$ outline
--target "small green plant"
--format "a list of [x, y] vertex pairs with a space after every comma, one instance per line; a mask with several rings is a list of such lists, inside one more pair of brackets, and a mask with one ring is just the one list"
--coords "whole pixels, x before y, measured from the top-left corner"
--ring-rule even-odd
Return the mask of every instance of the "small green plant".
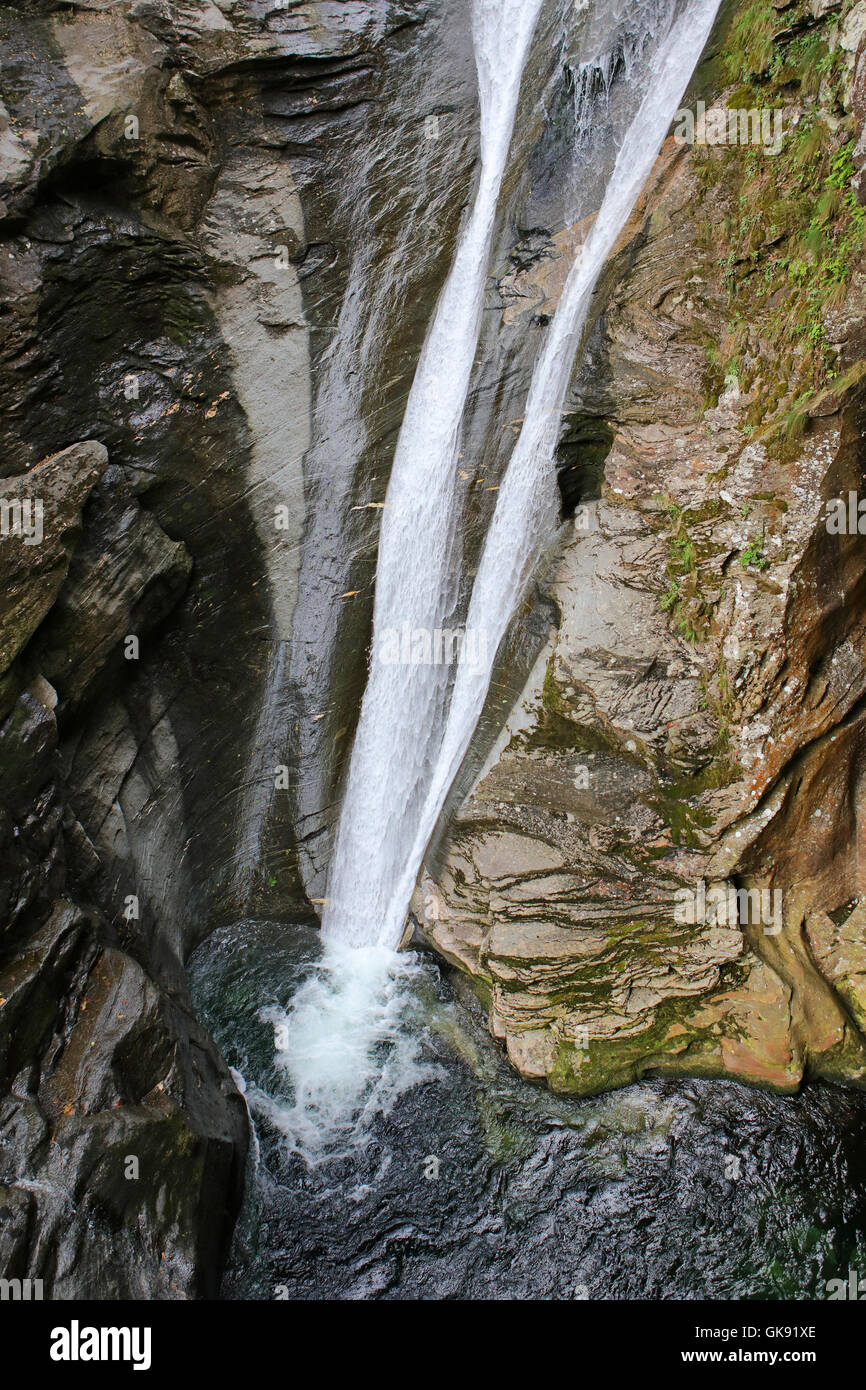
[[680, 594], [679, 586], [676, 580], [672, 579], [668, 588], [664, 594], [660, 597], [659, 605], [662, 612], [668, 612], [673, 610], [676, 606], [679, 600]]
[[756, 0], [738, 14], [731, 30], [726, 58], [726, 66], [730, 80], [748, 83], [768, 69], [774, 57], [773, 40], [778, 19], [772, 5], [766, 0]]
[[707, 607], [701, 588], [697, 549], [686, 525], [686, 515], [681, 507], [664, 494], [657, 494], [656, 500], [662, 503], [672, 525], [672, 533], [668, 537], [667, 589], [659, 596], [659, 607], [662, 612], [670, 614], [676, 630], [691, 644], [707, 640]]
[[761, 571], [768, 569], [768, 562], [765, 558], [763, 552], [764, 544], [763, 537], [750, 541], [739, 558], [740, 565], [744, 568], [753, 567]]
[[692, 541], [688, 534], [684, 533], [673, 538], [671, 542], [671, 550], [675, 568], [684, 573], [693, 572], [696, 568], [696, 552]]

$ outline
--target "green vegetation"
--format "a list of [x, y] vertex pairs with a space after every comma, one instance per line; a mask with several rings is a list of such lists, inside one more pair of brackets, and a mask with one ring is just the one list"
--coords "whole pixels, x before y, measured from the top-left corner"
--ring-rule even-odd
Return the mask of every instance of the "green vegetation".
[[765, 0], [756, 0], [740, 11], [735, 18], [730, 32], [725, 60], [725, 67], [730, 80], [748, 83], [765, 72], [770, 66], [774, 57], [774, 46], [773, 42], [777, 17], [772, 5]]
[[743, 568], [752, 567], [762, 570], [768, 568], [768, 562], [764, 557], [763, 553], [764, 541], [763, 537], [749, 541], [738, 561]]
[[744, 394], [755, 393], [745, 417], [747, 434], [783, 446], [797, 442], [807, 426], [810, 401], [838, 375], [835, 353], [826, 333], [827, 316], [845, 301], [853, 271], [861, 259], [866, 235], [866, 210], [858, 205], [853, 188], [855, 131], [853, 118], [844, 109], [845, 54], [834, 40], [830, 19], [815, 20], [806, 2], [789, 7], [783, 18], [768, 0], [752, 0], [733, 18], [722, 59], [725, 78], [739, 85], [728, 97], [729, 107], [785, 110], [782, 152], [772, 155], [758, 145], [733, 145], [694, 150], [704, 197], [715, 204], [707, 235], [729, 299], [730, 318], [720, 343], [707, 345], [707, 394], [712, 404], [733, 375]]
[[684, 510], [664, 495], [658, 494], [656, 500], [663, 503], [665, 513], [672, 523], [673, 530], [668, 539], [668, 560], [667, 565], [668, 587], [659, 600], [661, 611], [672, 615], [675, 628], [688, 642], [694, 643], [706, 640], [711, 609], [707, 603], [701, 587], [697, 548], [687, 526], [688, 517]]

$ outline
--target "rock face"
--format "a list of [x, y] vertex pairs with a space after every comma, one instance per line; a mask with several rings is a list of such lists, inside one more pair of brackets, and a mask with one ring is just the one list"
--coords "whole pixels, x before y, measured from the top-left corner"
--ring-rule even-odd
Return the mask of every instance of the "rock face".
[[85, 784], [63, 766], [73, 754], [78, 717], [100, 719], [89, 699], [111, 691], [110, 665], [129, 634], [141, 644], [187, 588], [192, 560], [182, 541], [172, 541], [110, 469], [104, 445], [89, 441], [72, 446], [3, 483], [4, 533], [0, 545], [4, 582], [0, 734], [3, 935], [0, 946], [0, 1078], [0, 1202], [3, 1264], [9, 1278], [40, 1278], [53, 1296], [179, 1297], [187, 1290], [212, 1292], [240, 1183], [246, 1134], [243, 1104], [221, 1060], [170, 977], [165, 940], [143, 934], [136, 880], [130, 876], [125, 918], [115, 918], [102, 878], [126, 833], [127, 782], [138, 758], [157, 742], [157, 730], [127, 745], [127, 764], [108, 746], [93, 771], [102, 785], [102, 804], [88, 799]]
[[[476, 95], [466, 7], [378, 1], [343, 5], [99, 0], [80, 7], [47, 0], [0, 8], [0, 752], [0, 1265], [4, 1277], [43, 1278], [47, 1297], [213, 1296], [240, 1198], [247, 1145], [245, 1105], [225, 1064], [191, 1013], [184, 959], [215, 925], [247, 911], [284, 919], [313, 918], [299, 872], [298, 843], [331, 814], [341, 743], [360, 696], [378, 516], [365, 503], [387, 477], [383, 461], [406, 398], [429, 311], [445, 272], [476, 152]], [[323, 771], [300, 783], [301, 723]], [[429, 139], [424, 117], [437, 112], [453, 138]], [[334, 661], [344, 616], [354, 629], [353, 646]], [[360, 619], [339, 594], [358, 589]], [[336, 713], [325, 730], [316, 723], [323, 705]]]
[[[725, 10], [690, 97], [712, 108], [783, 107], [789, 134], [775, 155], [755, 147], [666, 144], [649, 189], [621, 240], [570, 401], [573, 421], [563, 449], [563, 481], [593, 461], [573, 440], [607, 440], [600, 486], [571, 488], [578, 505], [541, 592], [556, 615], [521, 702], [457, 815], [455, 830], [416, 894], [417, 936], [473, 978], [516, 1068], [561, 1090], [587, 1094], [648, 1074], [723, 1076], [788, 1090], [808, 1075], [866, 1080], [861, 973], [864, 691], [866, 687], [863, 542], [858, 534], [834, 534], [831, 501], [862, 490], [864, 270], [859, 182], [864, 5], [794, 5]], [[538, 305], [548, 300], [557, 242], [523, 275], [522, 292]], [[766, 23], [771, 46], [756, 53], [755, 36]]]
[[[232, 1076], [190, 1009], [183, 963], [214, 925], [246, 913], [285, 922], [314, 919], [367, 665], [379, 518], [406, 396], [476, 171], [477, 99], [466, 0], [267, 4], [265, 0], [44, 0], [0, 6], [0, 1274], [44, 1279], [49, 1297], [212, 1296], [242, 1190], [247, 1118]], [[859, 853], [864, 665], [862, 541], [826, 528], [827, 501], [860, 488], [864, 365], [862, 217], [865, 4], [725, 5], [692, 99], [791, 110], [792, 132], [781, 153], [668, 145], [600, 286], [588, 347], [572, 383], [560, 457], [565, 524], [556, 560], [512, 632], [461, 788], [466, 794], [435, 848], [414, 904], [418, 938], [474, 980], [516, 1068], [559, 1089], [588, 1093], [648, 1072], [724, 1075], [791, 1089], [806, 1075], [866, 1078]], [[464, 436], [465, 555], [477, 553], [525, 401], [530, 370], [599, 190], [574, 188], [569, 159], [574, 7], [548, 0], [523, 88]]]

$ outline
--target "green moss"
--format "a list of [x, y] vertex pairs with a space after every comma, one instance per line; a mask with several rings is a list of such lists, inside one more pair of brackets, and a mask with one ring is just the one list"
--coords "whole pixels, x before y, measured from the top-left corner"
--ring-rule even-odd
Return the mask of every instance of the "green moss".
[[[717, 1076], [726, 1074], [720, 1060], [719, 1035], [712, 1030], [694, 1025], [691, 1021], [695, 1008], [695, 1000], [671, 998], [665, 1001], [654, 1014], [648, 1027], [635, 1035], [626, 1037], [620, 1035], [610, 1040], [590, 1037], [588, 1049], [582, 1050], [569, 1041], [561, 1043], [548, 1080], [554, 1091], [589, 1096], [632, 1083], [653, 1072], [677, 1076]], [[729, 983], [744, 974], [744, 967], [737, 965], [723, 972]]]
[[863, 1083], [866, 1079], [866, 1043], [861, 1033], [851, 1025], [846, 1025], [842, 1041], [828, 1051], [807, 1058], [807, 1075], [841, 1083], [854, 1080]]
[[710, 503], [706, 509], [685, 511], [664, 494], [657, 494], [655, 500], [662, 504], [661, 514], [670, 526], [667, 542], [668, 552], [667, 571], [668, 585], [659, 598], [660, 609], [671, 616], [675, 630], [690, 643], [702, 642], [707, 639], [713, 609], [702, 590], [698, 548], [689, 527], [717, 513], [718, 502]]
[[676, 845], [684, 844], [692, 848], [701, 848], [705, 842], [701, 832], [709, 829], [714, 822], [714, 817], [700, 806], [699, 799], [708, 791], [722, 788], [738, 780], [742, 774], [738, 764], [731, 758], [725, 700], [730, 698], [726, 680], [723, 689], [719, 688], [718, 675], [714, 683], [718, 692], [712, 703], [713, 711], [719, 723], [715, 747], [711, 757], [700, 771], [686, 777], [666, 780], [653, 804], [670, 831], [672, 841]]
[[724, 67], [729, 80], [748, 84], [750, 80], [766, 72], [774, 57], [774, 35], [778, 22], [777, 14], [769, 0], [754, 0], [736, 15], [729, 34], [724, 60]]
[[572, 717], [553, 675], [553, 657], [545, 674], [542, 692], [542, 710], [531, 733], [521, 742], [521, 746], [529, 750], [536, 748], [554, 748], [571, 751], [604, 753], [639, 764], [641, 759], [636, 755], [630, 756], [613, 734], [609, 735], [602, 729], [579, 722]]
[[756, 388], [744, 429], [781, 453], [798, 442], [808, 426], [808, 402], [834, 379], [837, 361], [825, 333], [825, 316], [845, 300], [854, 269], [861, 261], [866, 233], [866, 210], [859, 207], [852, 186], [855, 130], [843, 109], [843, 84], [847, 79], [844, 52], [831, 42], [833, 20], [816, 20], [805, 2], [789, 6], [783, 17], [765, 0], [738, 8], [723, 43], [722, 70], [730, 82], [740, 84], [728, 97], [729, 107], [783, 109], [791, 107], [792, 90], [804, 114], [796, 128], [786, 130], [782, 151], [773, 157], [756, 146], [730, 146], [692, 152], [702, 193], [714, 192], [714, 217], [709, 220], [715, 260], [729, 297], [731, 320], [719, 342], [707, 346], [706, 393], [709, 404], [718, 399], [725, 377], [734, 372], [746, 394]]
[[684, 844], [692, 848], [700, 848], [702, 843], [698, 833], [699, 829], [708, 829], [712, 822], [712, 817], [691, 804], [685, 799], [668, 798], [656, 804], [670, 830], [673, 843], [678, 846]]

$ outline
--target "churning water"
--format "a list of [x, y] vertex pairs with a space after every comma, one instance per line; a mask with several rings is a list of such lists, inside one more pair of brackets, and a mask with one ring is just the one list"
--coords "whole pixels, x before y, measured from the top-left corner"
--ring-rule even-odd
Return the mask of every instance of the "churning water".
[[[464, 227], [422, 351], [397, 444], [381, 526], [370, 671], [350, 762], [323, 916], [324, 958], [276, 1028], [277, 1064], [291, 1080], [295, 1099], [291, 1113], [281, 1119], [291, 1144], [308, 1153], [340, 1134], [348, 1142], [357, 1120], [392, 1090], [390, 1079], [377, 1076], [383, 1041], [393, 1036], [395, 987], [404, 968], [392, 958], [402, 936], [410, 899], [425, 850], [484, 707], [496, 652], [537, 562], [556, 529], [558, 514], [555, 460], [563, 403], [599, 274], [639, 196], [709, 34], [719, 0], [688, 0], [679, 8], [645, 0], [625, 31], [622, 0], [599, 5], [596, 18], [620, 57], [619, 68], [637, 87], [634, 111], [611, 172], [598, 214], [572, 268], [533, 374], [522, 428], [503, 481], [471, 592], [466, 631], [484, 634], [484, 660], [458, 663], [452, 687], [448, 668], [432, 663], [409, 665], [382, 660], [378, 639], [387, 630], [440, 631], [450, 625], [461, 597], [460, 504], [456, 484], [461, 427], [478, 339], [496, 210], [509, 154], [522, 77], [542, 0], [471, 0], [480, 103], [481, 163], [475, 202]], [[389, 1063], [403, 1079], [412, 1075], [412, 1060], [397, 1048]], [[599, 94], [589, 82], [583, 99], [595, 108]], [[612, 58], [605, 103], [617, 68]]]
[[[214, 933], [190, 962], [194, 1001], [245, 1091], [257, 1142], [225, 1292], [239, 1298], [822, 1298], [828, 1281], [863, 1265], [866, 1206], [866, 1099], [828, 1085], [785, 1099], [731, 1084], [651, 1082], [581, 1103], [530, 1086], [512, 1073], [472, 1001], [457, 1002], [441, 970], [430, 960], [396, 952], [423, 854], [482, 711], [493, 660], [529, 576], [557, 525], [554, 457], [565, 390], [582, 341], [598, 276], [639, 196], [713, 23], [719, 0], [598, 0], [588, 32], [591, 49], [574, 74], [576, 159], [596, 119], [623, 106], [610, 98], [623, 74], [631, 90], [628, 122], [608, 135], [619, 151], [536, 364], [522, 428], [503, 481], [469, 599], [462, 570], [456, 462], [477, 342], [492, 237], [521, 83], [542, 0], [470, 0], [479, 84], [482, 151], [477, 193], [426, 337], [398, 442], [381, 530], [371, 671], [349, 770], [321, 939], [310, 927], [246, 921]], [[448, 628], [470, 598], [466, 629], [484, 634], [488, 663], [460, 664], [452, 682], [443, 667], [377, 662], [376, 631]]]
[[263, 1008], [259, 1017], [274, 1026], [276, 1072], [284, 1076], [293, 1097], [291, 1105], [274, 1104], [264, 1092], [251, 1092], [248, 1099], [260, 1108], [286, 1140], [289, 1148], [315, 1163], [322, 1157], [349, 1152], [367, 1141], [371, 1119], [388, 1113], [398, 1095], [434, 1074], [420, 1061], [418, 1041], [406, 1024], [412, 998], [411, 985], [419, 969], [415, 957], [380, 946], [355, 947], [332, 943], [313, 965], [286, 1009], [273, 1005]]
[[343, 1039], [344, 1081], [366, 1099], [348, 1130], [339, 1123], [310, 1136], [289, 1067], [274, 1052], [274, 1020], [313, 1001], [307, 989], [322, 989], [317, 931], [268, 923], [243, 923], [219, 930], [194, 956], [190, 973], [199, 1013], [244, 1081], [258, 1140], [224, 1294], [236, 1298], [414, 1298], [813, 1299], [826, 1297], [826, 1281], [866, 1262], [866, 1098], [852, 1091], [821, 1085], [789, 1099], [722, 1082], [649, 1082], [585, 1102], [554, 1096], [515, 1077], [477, 1012], [457, 1002], [435, 963], [411, 957], [390, 961], [399, 974], [382, 973], [386, 1022], [378, 1022], [378, 1071], [356, 1054], [342, 1018], [311, 1018], [301, 1033], [315, 1054], [333, 1025]]

